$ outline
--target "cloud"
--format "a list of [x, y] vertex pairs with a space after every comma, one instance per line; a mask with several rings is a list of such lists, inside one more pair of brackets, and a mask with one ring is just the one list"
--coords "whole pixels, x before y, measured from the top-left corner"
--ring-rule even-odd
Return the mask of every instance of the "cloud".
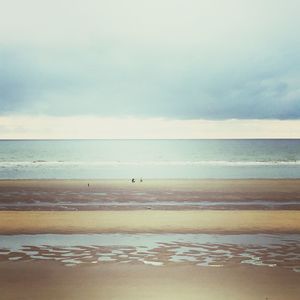
[[299, 1], [253, 1], [221, 0], [214, 4], [210, 1], [142, 1], [66, 1], [40, 1], [30, 0], [23, 2], [13, 0], [2, 5], [7, 9], [0, 11], [0, 111], [2, 115], [14, 114], [75, 115], [95, 115], [103, 117], [120, 117], [131, 116], [145, 118], [196, 119], [300, 119], [300, 39], [295, 33], [300, 24], [297, 12], [300, 8]]

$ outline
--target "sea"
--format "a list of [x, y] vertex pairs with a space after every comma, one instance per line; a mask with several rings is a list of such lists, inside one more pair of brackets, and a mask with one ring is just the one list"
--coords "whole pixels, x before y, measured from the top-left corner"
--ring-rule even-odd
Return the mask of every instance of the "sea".
[[133, 178], [156, 179], [194, 179], [213, 178], [217, 179], [256, 178], [300, 178], [300, 140], [296, 139], [236, 139], [232, 140], [0, 140], [0, 179], [128, 179]]

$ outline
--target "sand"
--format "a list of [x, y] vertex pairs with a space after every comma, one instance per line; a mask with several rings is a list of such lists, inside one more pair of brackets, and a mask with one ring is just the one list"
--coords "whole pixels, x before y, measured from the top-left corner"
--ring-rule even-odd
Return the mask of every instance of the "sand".
[[94, 211], [64, 212], [60, 211], [50, 212], [41, 211], [43, 212], [31, 211], [22, 212], [0, 211], [0, 234], [32, 233], [91, 233], [114, 232], [145, 232], [162, 233], [164, 232], [193, 233], [279, 233], [300, 232], [300, 211], [189, 211], [154, 211], [145, 210], [141, 211]]
[[283, 300], [294, 300], [299, 299], [300, 289], [300, 274], [282, 268], [246, 267], [242, 266], [234, 268], [209, 268], [193, 266], [178, 266], [156, 267], [141, 265], [103, 264], [102, 266], [90, 267], [72, 267], [66, 268], [54, 263], [42, 262], [35, 262], [15, 263], [0, 263], [0, 279], [1, 299], [10, 300], [20, 299], [25, 300], [54, 300], [58, 299], [71, 300], [90, 299], [88, 300], [110, 299], [133, 300], [137, 299], [192, 300], [252, 300], [256, 299]]

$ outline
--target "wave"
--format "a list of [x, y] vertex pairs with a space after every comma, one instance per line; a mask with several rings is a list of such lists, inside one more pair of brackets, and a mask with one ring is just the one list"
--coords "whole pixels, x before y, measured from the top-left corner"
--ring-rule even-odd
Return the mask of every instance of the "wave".
[[226, 166], [230, 167], [257, 166], [300, 166], [300, 160], [286, 161], [282, 160], [272, 161], [233, 161], [215, 160], [205, 161], [207, 160], [199, 161], [55, 161], [35, 160], [33, 161], [0, 161], [0, 168], [30, 167], [54, 166], [52, 167], [65, 166], [73, 167], [80, 166]]

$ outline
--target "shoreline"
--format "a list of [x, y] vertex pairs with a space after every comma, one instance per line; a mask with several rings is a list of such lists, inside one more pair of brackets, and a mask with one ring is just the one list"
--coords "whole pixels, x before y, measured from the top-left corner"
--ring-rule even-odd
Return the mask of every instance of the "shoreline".
[[[182, 188], [189, 188], [191, 187], [199, 189], [214, 187], [221, 187], [226, 189], [231, 188], [245, 188], [253, 186], [253, 184], [258, 185], [259, 189], [264, 190], [269, 185], [277, 189], [283, 189], [286, 187], [280, 187], [275, 183], [281, 182], [288, 186], [300, 191], [300, 187], [298, 185], [300, 182], [300, 178], [243, 178], [239, 179], [225, 178], [209, 178], [203, 179], [201, 178], [197, 179], [191, 178], [180, 178], [176, 179], [170, 178], [157, 179], [153, 178], [144, 178], [142, 183], [138, 182], [134, 183], [131, 182], [131, 178], [125, 179], [102, 179], [104, 178], [96, 179], [92, 178], [80, 179], [36, 179], [0, 179], [0, 188], [8, 186], [15, 186], [33, 187], [37, 184], [44, 184], [49, 187], [59, 186], [63, 185], [77, 187], [81, 185], [79, 184], [85, 185], [88, 183], [94, 184], [99, 187], [108, 186], [118, 186], [127, 187], [137, 186], [156, 187], [172, 186], [175, 184]], [[138, 180], [140, 177], [134, 177]]]

